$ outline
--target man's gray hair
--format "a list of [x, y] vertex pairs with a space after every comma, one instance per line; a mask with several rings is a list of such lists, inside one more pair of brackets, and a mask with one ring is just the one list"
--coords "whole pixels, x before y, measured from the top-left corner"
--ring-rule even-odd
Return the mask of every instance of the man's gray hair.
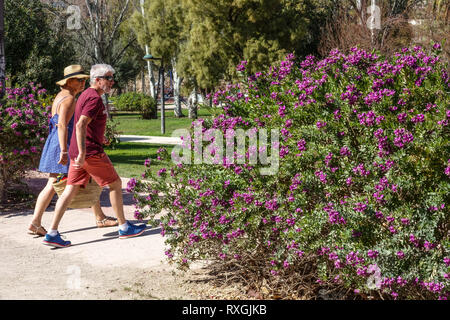
[[96, 83], [95, 82], [96, 78], [103, 76], [109, 72], [113, 73], [114, 75], [115, 71], [110, 65], [106, 64], [96, 64], [91, 67], [90, 74], [90, 81], [91, 85]]

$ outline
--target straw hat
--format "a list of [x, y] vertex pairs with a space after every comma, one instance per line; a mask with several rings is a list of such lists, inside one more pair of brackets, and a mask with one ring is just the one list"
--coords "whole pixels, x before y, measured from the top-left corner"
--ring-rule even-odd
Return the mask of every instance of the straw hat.
[[69, 78], [90, 78], [90, 76], [85, 74], [81, 65], [70, 65], [64, 69], [64, 78], [56, 83], [56, 84], [60, 86], [64, 86]]

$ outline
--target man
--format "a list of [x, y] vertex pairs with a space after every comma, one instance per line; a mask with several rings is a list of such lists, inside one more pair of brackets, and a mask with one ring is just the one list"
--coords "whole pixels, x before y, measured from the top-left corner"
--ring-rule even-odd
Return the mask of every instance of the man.
[[119, 239], [128, 238], [141, 235], [145, 231], [146, 225], [134, 225], [128, 222], [125, 218], [123, 209], [122, 182], [115, 170], [108, 156], [104, 153], [103, 146], [107, 115], [106, 108], [101, 98], [102, 93], [109, 93], [114, 83], [113, 75], [115, 71], [111, 66], [104, 64], [99, 64], [92, 66], [90, 73], [91, 87], [85, 90], [78, 99], [75, 111], [74, 127], [69, 150], [69, 155], [71, 160], [68, 174], [67, 185], [63, 193], [56, 203], [54, 216], [51, 228], [44, 238], [43, 244], [58, 247], [66, 247], [71, 245], [70, 241], [62, 240], [57, 228], [69, 204], [80, 188], [88, 183], [91, 177], [102, 187], [108, 186], [110, 190], [110, 200], [119, 224]]

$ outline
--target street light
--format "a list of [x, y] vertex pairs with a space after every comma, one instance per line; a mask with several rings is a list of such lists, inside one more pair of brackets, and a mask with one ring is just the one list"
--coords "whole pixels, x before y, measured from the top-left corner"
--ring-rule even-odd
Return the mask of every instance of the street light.
[[159, 70], [160, 76], [161, 100], [161, 133], [165, 135], [165, 111], [164, 90], [164, 72], [163, 59], [154, 57], [150, 54], [148, 53], [142, 58], [146, 61], [161, 60], [161, 64]]

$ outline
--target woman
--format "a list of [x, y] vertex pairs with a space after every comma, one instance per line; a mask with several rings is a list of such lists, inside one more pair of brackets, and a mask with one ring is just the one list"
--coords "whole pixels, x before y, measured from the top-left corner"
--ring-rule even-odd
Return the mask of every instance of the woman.
[[[41, 225], [43, 213], [50, 203], [55, 193], [52, 184], [56, 181], [58, 174], [68, 172], [69, 159], [68, 156], [68, 149], [72, 132], [73, 126], [76, 95], [84, 90], [85, 82], [89, 75], [85, 75], [80, 65], [72, 65], [64, 68], [64, 78], [56, 83], [61, 87], [61, 91], [56, 96], [52, 106], [52, 117], [49, 124], [49, 134], [44, 147], [40, 161], [39, 171], [49, 173], [49, 178], [47, 184], [38, 196], [32, 221], [28, 229], [29, 233], [35, 235], [44, 236], [47, 232]], [[103, 227], [118, 226], [117, 218], [105, 216], [101, 208], [99, 200], [92, 208], [96, 217], [98, 227]]]

